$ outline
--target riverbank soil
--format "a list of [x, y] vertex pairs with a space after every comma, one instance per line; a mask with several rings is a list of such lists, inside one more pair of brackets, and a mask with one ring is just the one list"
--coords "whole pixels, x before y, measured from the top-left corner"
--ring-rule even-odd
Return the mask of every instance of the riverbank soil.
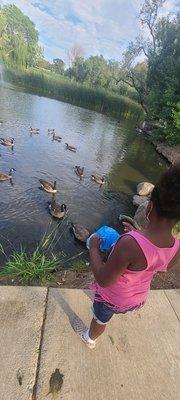
[[[71, 269], [67, 270], [62, 270], [53, 274], [54, 282], [47, 286], [63, 288], [88, 289], [89, 285], [93, 280], [93, 275], [91, 271], [82, 273], [74, 271], [75, 270]], [[156, 275], [151, 285], [151, 289], [180, 289], [180, 261], [178, 265], [168, 272], [166, 273], [160, 273]], [[11, 285], [16, 286], [22, 284], [18, 280], [14, 280], [11, 278], [0, 278], [0, 285]], [[39, 286], [38, 282], [33, 286]]]

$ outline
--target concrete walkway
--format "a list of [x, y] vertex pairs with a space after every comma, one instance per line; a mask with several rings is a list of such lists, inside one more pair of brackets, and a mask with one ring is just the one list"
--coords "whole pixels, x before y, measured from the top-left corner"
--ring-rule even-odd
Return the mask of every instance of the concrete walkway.
[[[178, 400], [180, 391], [180, 332], [179, 328], [180, 312], [180, 290], [151, 291], [150, 298], [146, 306], [140, 311], [125, 315], [115, 316], [111, 321], [104, 336], [100, 338], [96, 349], [91, 351], [83, 344], [72, 328], [75, 318], [88, 325], [91, 317], [89, 293], [79, 290], [13, 287], [1, 287], [0, 294], [0, 400], [43, 400], [47, 399], [68, 400]], [[49, 379], [57, 367], [64, 376], [61, 391], [56, 395], [49, 394]]]

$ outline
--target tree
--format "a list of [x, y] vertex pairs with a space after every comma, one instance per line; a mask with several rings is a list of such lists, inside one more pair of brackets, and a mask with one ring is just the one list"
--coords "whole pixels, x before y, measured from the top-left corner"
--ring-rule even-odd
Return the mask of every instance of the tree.
[[148, 114], [148, 108], [146, 104], [146, 97], [148, 93], [147, 82], [147, 73], [148, 67], [146, 62], [141, 63], [137, 63], [134, 67], [134, 58], [136, 58], [140, 53], [139, 47], [135, 49], [133, 42], [132, 44], [131, 42], [128, 49], [124, 54], [123, 60], [120, 66], [119, 75], [118, 79], [116, 79], [116, 83], [122, 82], [134, 89], [135, 89], [137, 93], [137, 97], [138, 101], [141, 105], [146, 114], [147, 112]]
[[[18, 66], [25, 67], [34, 65], [36, 57], [41, 54], [41, 49], [38, 43], [38, 32], [35, 28], [34, 24], [28, 17], [23, 14], [19, 8], [14, 5], [3, 6], [0, 10], [0, 21], [6, 21], [2, 23], [6, 32], [6, 36], [7, 38], [4, 44], [4, 48], [3, 52], [7, 57], [9, 62], [17, 64]], [[1, 35], [2, 38], [2, 32]]]
[[160, 19], [156, 25], [156, 34], [155, 38], [156, 42], [156, 51], [150, 54], [148, 64], [148, 69], [147, 84], [149, 89], [148, 100], [151, 115], [155, 118], [161, 119], [164, 128], [158, 132], [161, 138], [166, 139], [170, 144], [174, 144], [180, 141], [179, 128], [179, 98], [180, 88], [179, 81], [180, 59], [179, 55], [180, 53], [180, 20], [178, 16], [172, 20], [169, 17]]
[[5, 16], [1, 11], [1, 8], [0, 11], [0, 50], [1, 52], [6, 44], [8, 38], [7, 35], [7, 20]]
[[54, 59], [53, 60], [53, 70], [57, 73], [62, 74], [60, 75], [64, 74], [65, 66], [65, 64], [63, 60], [58, 58]]
[[[145, 0], [141, 8], [140, 13], [140, 19], [142, 26], [148, 28], [150, 35], [150, 40], [144, 41], [142, 34], [138, 36], [134, 42], [130, 42], [128, 48], [123, 56], [123, 60], [121, 64], [120, 74], [118, 80], [116, 77], [116, 82], [118, 83], [121, 81], [125, 83], [131, 87], [135, 89], [138, 95], [138, 100], [145, 112], [148, 113], [147, 98], [148, 92], [147, 79], [147, 75], [149, 59], [154, 52], [155, 54], [157, 45], [156, 44], [157, 39], [156, 36], [156, 26], [158, 15], [158, 11], [160, 7], [164, 4], [165, 0]], [[139, 63], [136, 67], [134, 66], [137, 58], [143, 52], [146, 58], [147, 58], [147, 62]]]
[[84, 67], [86, 72], [86, 80], [91, 86], [107, 88], [109, 87], [110, 79], [110, 69], [107, 62], [102, 55], [98, 56], [99, 55], [95, 56], [92, 56], [87, 59], [84, 63]]
[[[142, 25], [147, 27], [151, 36], [153, 44], [153, 50], [156, 51], [156, 24], [158, 16], [158, 9], [162, 7], [166, 0], [145, 0], [145, 1], [140, 11], [140, 20], [142, 24]], [[144, 50], [145, 55], [147, 55], [147, 51], [145, 51], [145, 47], [141, 39], [140, 43], [142, 43], [142, 50]]]
[[76, 61], [76, 63], [78, 62], [82, 62], [84, 59], [84, 50], [81, 45], [76, 44], [69, 50], [68, 55], [68, 57], [70, 66], [72, 66]]

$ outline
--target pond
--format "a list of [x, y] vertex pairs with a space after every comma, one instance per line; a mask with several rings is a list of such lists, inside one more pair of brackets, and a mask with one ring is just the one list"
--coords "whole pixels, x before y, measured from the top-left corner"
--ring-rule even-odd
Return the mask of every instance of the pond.
[[[0, 137], [13, 137], [15, 141], [14, 150], [0, 145], [0, 172], [8, 173], [10, 168], [16, 168], [13, 178], [13, 186], [8, 182], [0, 182], [0, 241], [4, 247], [7, 254], [11, 252], [13, 247], [17, 249], [22, 245], [30, 249], [40, 240], [45, 232], [57, 231], [57, 236], [53, 245], [55, 251], [63, 251], [69, 258], [85, 250], [80, 244], [76, 242], [70, 232], [70, 222], [79, 223], [86, 227], [92, 232], [104, 223], [119, 229], [118, 217], [121, 212], [133, 216], [135, 209], [132, 203], [132, 196], [136, 191], [137, 184], [142, 181], [156, 182], [161, 172], [165, 169], [166, 163], [155, 151], [153, 146], [143, 138], [137, 135], [133, 121], [118, 121], [101, 114], [55, 100], [26, 93], [10, 85], [6, 84], [0, 87], [0, 119], [4, 120], [0, 128]], [[57, 181], [57, 192], [56, 199], [60, 204], [65, 203], [68, 209], [67, 218], [60, 222], [51, 218], [48, 209], [48, 203], [51, 199], [51, 195], [39, 189], [39, 182], [41, 178], [52, 182]], [[90, 179], [92, 172], [105, 176], [105, 185], [101, 188]], [[48, 128], [53, 128], [63, 138], [61, 143], [52, 140], [52, 135], [48, 135]], [[81, 181], [73, 170], [75, 165], [84, 166], [85, 176]], [[77, 147], [76, 154], [66, 149], [65, 142]], [[40, 135], [30, 134], [30, 126], [40, 128]]]

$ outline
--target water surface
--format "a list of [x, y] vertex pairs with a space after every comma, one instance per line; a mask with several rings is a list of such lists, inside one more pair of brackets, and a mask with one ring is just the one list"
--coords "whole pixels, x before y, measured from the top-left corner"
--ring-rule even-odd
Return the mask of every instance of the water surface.
[[[136, 190], [136, 185], [142, 181], [156, 182], [161, 172], [165, 169], [166, 163], [155, 151], [152, 145], [136, 134], [133, 122], [124, 121], [118, 122], [111, 118], [101, 114], [55, 100], [25, 93], [10, 85], [0, 87], [0, 118], [4, 121], [0, 128], [0, 136], [15, 138], [14, 150], [0, 146], [0, 172], [8, 173], [11, 167], [15, 168], [13, 187], [9, 182], [0, 183], [0, 241], [5, 247], [7, 253], [12, 251], [11, 242], [16, 249], [21, 243], [30, 249], [41, 238], [45, 231], [50, 231], [57, 228], [58, 232], [55, 249], [57, 251], [63, 250], [70, 257], [84, 250], [79, 243], [75, 242], [69, 230], [69, 225], [71, 221], [84, 225], [92, 232], [104, 223], [120, 229], [117, 216], [121, 213], [133, 215], [135, 209], [132, 205], [132, 196]], [[51, 196], [39, 189], [39, 181], [40, 177], [52, 181], [57, 180], [58, 191], [56, 199], [60, 204], [65, 203], [68, 208], [68, 216], [63, 222], [59, 223], [50, 217], [47, 206]], [[106, 183], [102, 189], [90, 179], [92, 173], [104, 174], [106, 178]], [[62, 143], [55, 142], [47, 132], [47, 128], [54, 128], [58, 134], [63, 137]], [[73, 170], [75, 165], [85, 166], [85, 177], [81, 182]], [[77, 152], [73, 153], [65, 149], [65, 141], [77, 147]], [[30, 135], [29, 126], [40, 128], [40, 135]]]

